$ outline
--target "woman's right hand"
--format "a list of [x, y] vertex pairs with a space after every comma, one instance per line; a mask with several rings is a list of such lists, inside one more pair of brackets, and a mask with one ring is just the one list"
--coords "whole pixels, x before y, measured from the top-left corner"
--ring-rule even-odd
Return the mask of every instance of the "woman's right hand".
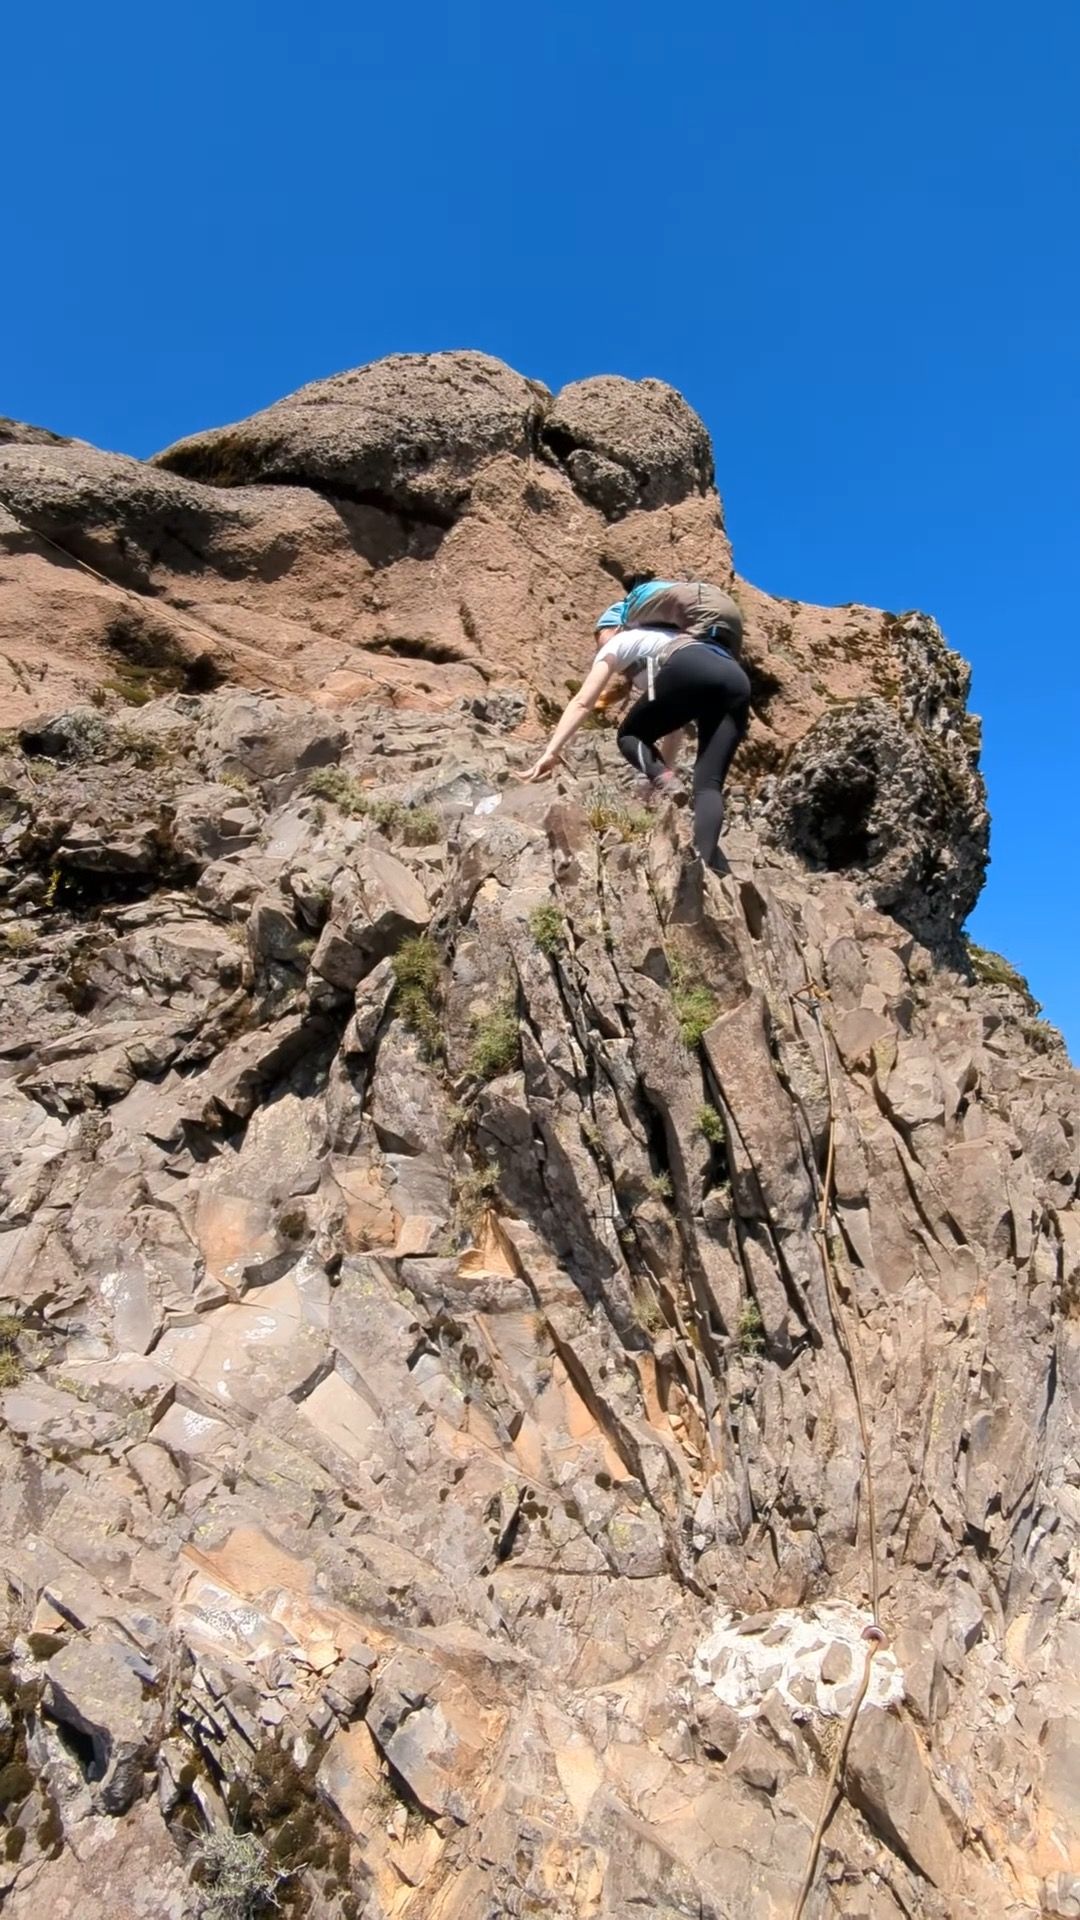
[[546, 777], [552, 772], [560, 757], [559, 753], [549, 747], [532, 766], [521, 777], [524, 783], [531, 783]]

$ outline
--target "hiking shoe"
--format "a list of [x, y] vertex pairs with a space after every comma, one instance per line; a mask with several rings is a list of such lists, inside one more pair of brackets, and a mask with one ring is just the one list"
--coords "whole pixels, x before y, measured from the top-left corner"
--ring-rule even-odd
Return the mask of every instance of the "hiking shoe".
[[667, 800], [677, 807], [684, 807], [687, 803], [687, 793], [677, 773], [670, 769], [648, 782], [648, 791], [656, 802]]

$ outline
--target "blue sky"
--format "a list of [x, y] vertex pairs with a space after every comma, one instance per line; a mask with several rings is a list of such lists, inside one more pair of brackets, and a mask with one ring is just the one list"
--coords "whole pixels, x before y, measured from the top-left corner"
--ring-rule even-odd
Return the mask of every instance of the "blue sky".
[[183, 10], [59, 0], [48, 10], [20, 8], [4, 23], [7, 78], [0, 150], [6, 290], [0, 306], [0, 410], [140, 455], [200, 426], [235, 418], [312, 378], [400, 349], [481, 346], [552, 386], [601, 370], [662, 377], [683, 390], [711, 428], [739, 569], [766, 589], [799, 598], [931, 610], [974, 666], [994, 824], [992, 872], [972, 931], [1011, 957], [1080, 1051], [1080, 895], [1073, 864], [1080, 823], [1077, 538], [1080, 10], [1073, 1], [912, 0], [903, 8], [846, 0], [687, 0], [680, 8], [598, 0], [518, 10], [486, 0], [449, 7], [191, 0]]

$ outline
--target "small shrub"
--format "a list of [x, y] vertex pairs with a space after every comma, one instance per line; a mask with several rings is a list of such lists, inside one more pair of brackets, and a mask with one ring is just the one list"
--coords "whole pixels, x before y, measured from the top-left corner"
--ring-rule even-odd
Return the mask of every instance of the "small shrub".
[[405, 1023], [420, 1043], [424, 1056], [430, 1060], [436, 1059], [442, 1050], [443, 1038], [442, 1024], [436, 1009], [418, 988], [407, 988], [400, 993], [398, 999], [398, 1009]]
[[516, 1009], [512, 998], [507, 994], [488, 1012], [477, 1019], [474, 1028], [474, 1039], [469, 1062], [472, 1073], [484, 1080], [490, 1080], [509, 1070], [517, 1063], [519, 1052], [519, 1030]]
[[596, 833], [601, 834], [614, 830], [625, 843], [647, 836], [654, 822], [649, 811], [629, 807], [609, 789], [600, 787], [593, 791], [586, 809], [586, 818]]
[[22, 1378], [23, 1370], [21, 1361], [17, 1352], [11, 1348], [2, 1348], [0, 1352], [0, 1389], [6, 1389], [17, 1385]]
[[438, 947], [429, 935], [421, 935], [405, 939], [392, 957], [392, 965], [398, 989], [416, 989], [429, 999], [436, 998], [441, 984], [442, 962]]
[[725, 1132], [723, 1120], [717, 1109], [709, 1103], [700, 1108], [698, 1119], [698, 1129], [709, 1144], [716, 1146], [725, 1144]]
[[695, 1049], [700, 1043], [704, 1034], [717, 1018], [717, 1006], [711, 991], [702, 983], [676, 985], [673, 997], [680, 1038], [684, 1046], [691, 1050]]
[[10, 1349], [16, 1346], [22, 1331], [22, 1324], [16, 1315], [8, 1314], [0, 1314], [0, 1350]]
[[993, 951], [981, 947], [965, 936], [967, 955], [975, 980], [983, 984], [1007, 986], [1021, 995], [1030, 1014], [1037, 1016], [1041, 1011], [1041, 1005], [1035, 998], [1025, 977], [1003, 956]]
[[330, 802], [348, 816], [368, 819], [385, 834], [398, 834], [405, 845], [414, 846], [426, 845], [441, 838], [442, 828], [440, 817], [431, 807], [409, 806], [398, 800], [373, 796], [366, 793], [357, 779], [339, 766], [317, 768], [307, 780], [306, 791], [318, 799]]
[[440, 815], [430, 806], [414, 806], [403, 809], [399, 824], [402, 841], [409, 846], [422, 846], [434, 844], [442, 838], [443, 832]]
[[129, 759], [142, 769], [151, 769], [162, 765], [168, 757], [167, 750], [161, 741], [143, 733], [132, 727], [122, 724], [113, 728], [113, 738], [118, 756]]
[[478, 1168], [472, 1168], [458, 1179], [456, 1188], [455, 1205], [459, 1219], [471, 1228], [475, 1227], [497, 1193], [499, 1186], [499, 1171], [494, 1163], [488, 1162]]
[[337, 765], [319, 767], [309, 775], [306, 785], [307, 794], [331, 803], [344, 813], [351, 816], [361, 816], [369, 813], [369, 803], [358, 781], [344, 769]]
[[760, 1309], [756, 1300], [751, 1296], [745, 1303], [740, 1314], [737, 1329], [737, 1335], [740, 1351], [745, 1355], [750, 1357], [762, 1354], [765, 1347], [765, 1331]]
[[439, 1007], [441, 996], [442, 964], [438, 948], [430, 936], [422, 935], [405, 940], [393, 956], [392, 964], [397, 985], [397, 1006], [402, 1018], [418, 1039], [426, 1058], [436, 1059], [442, 1050], [443, 1036]]
[[694, 971], [684, 956], [676, 952], [669, 956], [669, 968], [671, 980], [673, 1004], [682, 1044], [693, 1051], [699, 1044], [703, 1035], [717, 1017], [718, 1007], [713, 993]]
[[562, 910], [553, 902], [548, 901], [539, 905], [531, 912], [528, 922], [529, 931], [540, 950], [550, 957], [558, 951], [565, 939], [565, 922]]
[[284, 1876], [272, 1866], [262, 1841], [255, 1834], [216, 1829], [206, 1836], [195, 1856], [201, 1879], [200, 1920], [259, 1920], [260, 1915], [277, 1906], [276, 1890]]
[[9, 954], [18, 955], [29, 953], [36, 947], [38, 937], [33, 927], [24, 922], [13, 922], [0, 929], [0, 942]]
[[665, 1330], [667, 1323], [658, 1298], [650, 1291], [642, 1288], [635, 1292], [634, 1303], [635, 1317], [643, 1330], [655, 1337]]
[[230, 788], [245, 798], [258, 798], [258, 790], [251, 780], [244, 774], [234, 771], [225, 771], [215, 776], [216, 783]]
[[1027, 1043], [1036, 1053], [1047, 1054], [1056, 1051], [1061, 1044], [1061, 1036], [1051, 1023], [1042, 1018], [1025, 1019], [1019, 1023], [1020, 1032]]
[[673, 1198], [674, 1192], [671, 1176], [665, 1171], [652, 1176], [648, 1184], [649, 1193], [654, 1197], [668, 1202]]

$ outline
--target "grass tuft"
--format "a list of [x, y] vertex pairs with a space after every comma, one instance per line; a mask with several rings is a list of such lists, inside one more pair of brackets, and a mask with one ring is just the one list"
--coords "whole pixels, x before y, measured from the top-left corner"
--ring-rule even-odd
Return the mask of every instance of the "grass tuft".
[[0, 929], [0, 943], [8, 953], [15, 955], [27, 954], [36, 947], [38, 938], [37, 934], [33, 927], [24, 922], [17, 921], [9, 924]]
[[365, 815], [369, 810], [368, 800], [356, 778], [339, 766], [324, 766], [316, 769], [310, 774], [306, 783], [307, 793], [334, 805], [342, 812], [351, 816]]
[[499, 1189], [499, 1170], [493, 1162], [487, 1162], [478, 1168], [471, 1168], [456, 1182], [455, 1207], [459, 1220], [471, 1229], [475, 1229], [492, 1202]]
[[528, 925], [531, 935], [542, 952], [551, 958], [559, 949], [565, 940], [565, 919], [562, 911], [553, 901], [539, 904], [529, 915]]
[[1028, 981], [1004, 956], [978, 945], [965, 936], [968, 961], [976, 981], [982, 984], [1005, 986], [1015, 991], [1022, 997], [1029, 1013], [1033, 1016], [1041, 1014], [1041, 1006], [1032, 993]]
[[710, 1145], [718, 1146], [725, 1144], [725, 1132], [723, 1120], [717, 1109], [710, 1104], [704, 1104], [700, 1110], [697, 1123], [699, 1131]]
[[395, 835], [407, 846], [427, 845], [442, 839], [442, 824], [438, 813], [430, 806], [410, 806], [401, 801], [369, 795], [356, 778], [339, 766], [317, 768], [309, 777], [306, 786], [307, 794], [331, 803], [348, 816], [368, 819], [386, 835]]
[[759, 1356], [764, 1350], [766, 1342], [764, 1324], [756, 1298], [750, 1297], [746, 1301], [740, 1314], [737, 1329], [737, 1335], [740, 1352], [749, 1357]]
[[397, 986], [397, 1008], [406, 1024], [419, 1040], [426, 1059], [435, 1059], [442, 1053], [443, 1033], [440, 1011], [442, 992], [442, 960], [435, 942], [427, 934], [406, 939], [393, 956], [392, 964]]
[[210, 1832], [198, 1848], [195, 1858], [201, 1881], [200, 1920], [255, 1920], [277, 1906], [276, 1890], [284, 1876], [272, 1865], [263, 1842], [255, 1835], [222, 1828]]
[[593, 790], [586, 806], [586, 818], [597, 835], [613, 830], [624, 843], [647, 837], [653, 825], [653, 817], [649, 811], [627, 806], [618, 794], [609, 788], [601, 786]]
[[669, 968], [671, 980], [673, 1004], [682, 1044], [690, 1050], [696, 1049], [704, 1034], [717, 1018], [718, 1006], [714, 994], [693, 970], [689, 962], [679, 953], [669, 954]]
[[512, 1069], [517, 1063], [519, 1055], [519, 1026], [514, 998], [509, 989], [491, 1010], [478, 1017], [474, 1025], [474, 1037], [469, 1063], [472, 1073], [484, 1080], [490, 1080]]

